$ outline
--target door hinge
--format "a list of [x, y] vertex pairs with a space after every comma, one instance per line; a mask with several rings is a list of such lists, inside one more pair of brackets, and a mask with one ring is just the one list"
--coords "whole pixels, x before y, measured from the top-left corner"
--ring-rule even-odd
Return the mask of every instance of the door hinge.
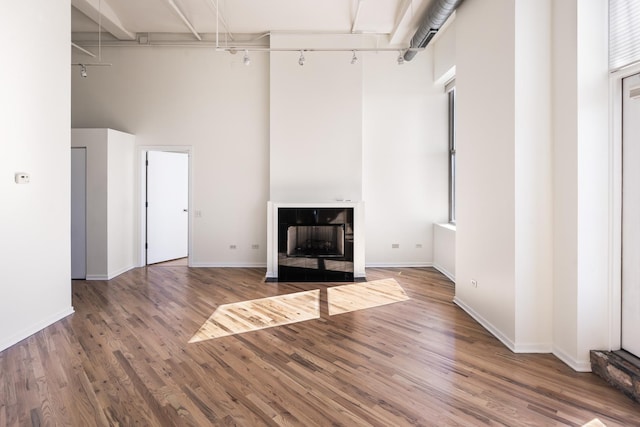
[[145, 243], [145, 249], [148, 249], [148, 243]]
[[148, 208], [148, 202], [145, 202], [145, 207]]

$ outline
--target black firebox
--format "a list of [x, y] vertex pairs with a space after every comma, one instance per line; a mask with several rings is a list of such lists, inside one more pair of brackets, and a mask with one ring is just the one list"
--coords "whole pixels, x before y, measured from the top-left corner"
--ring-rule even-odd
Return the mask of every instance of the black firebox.
[[353, 253], [354, 249], [353, 208], [278, 208], [278, 281], [353, 281], [354, 275]]

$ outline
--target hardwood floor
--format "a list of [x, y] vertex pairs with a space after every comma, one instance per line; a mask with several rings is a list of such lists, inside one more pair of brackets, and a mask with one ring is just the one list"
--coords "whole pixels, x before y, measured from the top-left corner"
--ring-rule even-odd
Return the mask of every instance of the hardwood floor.
[[[453, 303], [453, 285], [433, 269], [367, 269], [367, 280], [394, 278], [411, 299], [397, 303], [330, 316], [327, 311], [327, 285], [314, 283], [263, 283], [264, 269], [217, 269], [177, 267], [150, 267], [132, 270], [108, 282], [73, 281], [73, 303], [76, 313], [0, 353], [0, 426], [55, 425], [87, 426], [102, 425], [182, 426], [233, 425], [244, 426], [277, 425], [308, 426], [497, 425], [520, 426], [581, 425], [597, 417], [607, 426], [640, 425], [640, 406], [591, 373], [575, 373], [552, 355], [513, 354]], [[320, 318], [191, 344], [186, 343], [219, 305], [320, 288]]]

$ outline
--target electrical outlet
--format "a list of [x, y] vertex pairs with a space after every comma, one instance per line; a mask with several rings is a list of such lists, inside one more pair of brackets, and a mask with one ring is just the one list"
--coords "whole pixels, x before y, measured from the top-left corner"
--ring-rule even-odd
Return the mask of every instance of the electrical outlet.
[[251, 248], [255, 250], [259, 249], [259, 244], [252, 244]]
[[195, 210], [194, 213], [194, 217], [198, 218], [202, 217], [202, 213], [201, 210]]
[[397, 243], [393, 243], [395, 244], [392, 244], [392, 248], [395, 249], [397, 249], [401, 246]]
[[473, 279], [471, 279], [471, 285], [473, 288], [477, 288], [478, 285], [477, 280]]
[[230, 251], [231, 250], [233, 250], [237, 249], [237, 246], [233, 244], [229, 246]]
[[422, 248], [422, 244], [419, 243], [414, 246], [418, 249], [421, 249]]
[[20, 184], [28, 184], [30, 181], [30, 176], [28, 173], [24, 172], [18, 172], [14, 174], [15, 183]]

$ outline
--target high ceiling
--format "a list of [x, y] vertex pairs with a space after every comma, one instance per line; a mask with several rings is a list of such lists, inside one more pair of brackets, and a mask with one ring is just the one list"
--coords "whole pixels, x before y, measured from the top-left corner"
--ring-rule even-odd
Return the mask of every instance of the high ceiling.
[[161, 37], [166, 40], [169, 35], [180, 39], [211, 40], [218, 36], [241, 44], [260, 36], [276, 32], [302, 34], [369, 34], [377, 36], [385, 46], [407, 47], [430, 0], [72, 0], [72, 40], [79, 43], [83, 40], [94, 38], [100, 25], [101, 32], [107, 40], [132, 41], [144, 35]]

